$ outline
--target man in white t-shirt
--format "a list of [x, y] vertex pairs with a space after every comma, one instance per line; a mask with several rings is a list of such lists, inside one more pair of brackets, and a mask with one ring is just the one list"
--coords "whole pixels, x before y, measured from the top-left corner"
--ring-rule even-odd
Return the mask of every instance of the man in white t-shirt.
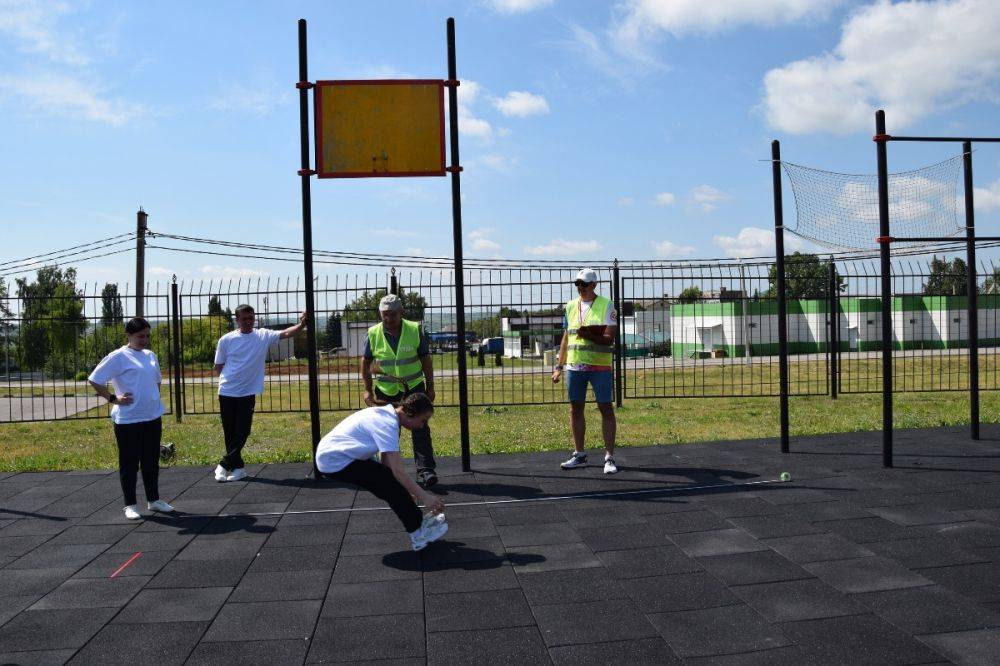
[[[318, 443], [315, 458], [316, 468], [324, 478], [350, 483], [367, 490], [388, 503], [403, 525], [410, 537], [413, 550], [420, 550], [440, 538], [449, 530], [443, 512], [444, 504], [440, 498], [417, 485], [405, 472], [399, 448], [400, 429], [417, 430], [426, 426], [433, 413], [433, 404], [425, 393], [412, 393], [395, 405], [372, 407], [350, 414]], [[422, 503], [431, 512], [423, 516], [417, 502]], [[380, 461], [372, 460], [378, 454]]]
[[226, 452], [215, 470], [215, 479], [220, 482], [240, 480], [246, 476], [244, 463], [241, 453], [250, 434], [257, 393], [262, 393], [264, 388], [264, 365], [268, 348], [279, 340], [294, 336], [305, 326], [306, 312], [301, 313], [297, 324], [280, 331], [265, 329], [254, 329], [255, 313], [252, 306], [245, 304], [237, 306], [235, 313], [237, 329], [222, 336], [218, 342], [215, 357], [215, 371], [219, 376], [219, 400]]

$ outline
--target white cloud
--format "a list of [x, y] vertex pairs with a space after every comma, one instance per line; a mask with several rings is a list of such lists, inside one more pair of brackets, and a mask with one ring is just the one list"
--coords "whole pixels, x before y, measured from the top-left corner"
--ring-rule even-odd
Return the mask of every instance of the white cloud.
[[[735, 237], [730, 236], [718, 235], [713, 238], [713, 243], [717, 246], [729, 257], [749, 258], [754, 257], [773, 257], [775, 253], [775, 240], [774, 231], [756, 227], [743, 227]], [[785, 234], [785, 249], [793, 251], [801, 248], [803, 244], [798, 238], [790, 234]]]
[[473, 241], [472, 244], [472, 249], [478, 251], [497, 251], [501, 249], [501, 245], [493, 240], [481, 238]]
[[769, 26], [793, 23], [809, 18], [826, 16], [833, 7], [839, 4], [837, 0], [628, 0], [617, 7], [618, 15], [613, 30], [616, 41], [626, 48], [640, 47], [643, 41], [660, 33], [667, 33], [678, 38], [691, 33], [705, 34], [734, 29], [744, 25]]
[[144, 106], [118, 98], [107, 98], [102, 86], [85, 82], [69, 75], [47, 74], [43, 75], [0, 75], [0, 99], [7, 97], [17, 97], [25, 108], [35, 112], [48, 113], [69, 118], [82, 118], [86, 120], [119, 126], [146, 114]]
[[578, 241], [562, 239], [555, 239], [545, 244], [537, 246], [530, 246], [523, 248], [526, 254], [538, 256], [571, 256], [589, 252], [597, 252], [601, 247], [598, 242], [593, 240], [585, 241]]
[[202, 274], [216, 278], [235, 278], [262, 277], [268, 275], [265, 272], [253, 269], [236, 267], [225, 265], [204, 265], [199, 269]]
[[170, 277], [176, 274], [177, 270], [159, 266], [153, 266], [145, 269], [146, 276], [159, 276]]
[[671, 241], [662, 241], [655, 244], [655, 249], [658, 256], [663, 257], [682, 257], [691, 255], [694, 251], [694, 247], [690, 246], [685, 246], [679, 245]]
[[692, 201], [699, 205], [703, 212], [710, 212], [716, 209], [719, 202], [725, 201], [731, 199], [731, 196], [723, 191], [706, 184], [698, 186], [692, 189], [691, 196]]
[[266, 115], [279, 106], [290, 102], [293, 95], [291, 91], [279, 86], [275, 83], [244, 84], [235, 83], [226, 86], [218, 95], [209, 102], [210, 108], [218, 111], [244, 113], [260, 116]]
[[1000, 179], [992, 183], [985, 188], [974, 188], [973, 192], [975, 209], [982, 212], [988, 212], [1000, 209]]
[[[471, 108], [479, 96], [480, 87], [477, 82], [470, 80], [462, 80], [457, 90], [458, 106], [458, 117], [460, 133], [479, 140], [488, 144], [493, 138], [494, 132], [493, 128], [489, 122], [476, 116]], [[449, 97], [446, 93], [445, 98], [446, 114], [450, 105]]]
[[995, 99], [1000, 76], [1000, 5], [995, 0], [939, 0], [927, 2], [877, 2], [852, 13], [843, 26], [840, 41], [831, 52], [787, 64], [768, 72], [764, 78], [765, 95], [762, 104], [771, 127], [794, 134], [817, 132], [846, 133], [873, 128], [875, 109], [885, 108], [890, 132], [907, 127], [932, 112], [974, 99]]
[[479, 160], [486, 167], [498, 172], [505, 173], [509, 172], [517, 164], [517, 160], [500, 154], [487, 154], [482, 156]]
[[406, 247], [402, 250], [404, 255], [413, 256], [419, 256], [426, 255], [426, 251], [422, 248], [416, 247]]
[[24, 51], [43, 55], [53, 62], [74, 66], [84, 66], [90, 62], [90, 58], [80, 50], [77, 38], [56, 27], [60, 16], [73, 12], [70, 3], [60, 2], [25, 0], [3, 0], [0, 4], [0, 34], [7, 34], [16, 40]]
[[[651, 69], [663, 69], [663, 64], [653, 55], [643, 49], [613, 44], [613, 48], [609, 48], [601, 37], [577, 24], [570, 23], [568, 26], [570, 30], [569, 38], [561, 42], [563, 46], [599, 72], [629, 87], [635, 78]], [[622, 50], [629, 58], [622, 58]]]
[[661, 206], [666, 206], [675, 203], [676, 199], [675, 194], [668, 192], [663, 192], [656, 194], [653, 201], [654, 205]]
[[507, 14], [525, 13], [546, 7], [552, 4], [554, 0], [485, 0], [485, 4], [496, 12]]
[[495, 229], [490, 227], [482, 227], [468, 231], [468, 237], [471, 242], [472, 249], [478, 251], [497, 251], [501, 249], [501, 245], [489, 237], [495, 233]]
[[548, 114], [550, 110], [547, 101], [543, 96], [524, 91], [511, 91], [505, 97], [494, 100], [494, 105], [504, 116], [524, 117]]

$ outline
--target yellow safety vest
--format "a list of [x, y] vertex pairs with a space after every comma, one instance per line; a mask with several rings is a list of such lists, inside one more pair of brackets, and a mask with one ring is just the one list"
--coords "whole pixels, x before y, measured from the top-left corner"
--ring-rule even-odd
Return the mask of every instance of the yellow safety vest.
[[580, 326], [605, 325], [608, 308], [612, 307], [610, 299], [602, 296], [597, 296], [581, 323], [580, 314], [580, 298], [574, 299], [566, 304], [568, 347], [567, 364], [582, 364], [600, 366], [611, 366], [613, 361], [613, 346], [596, 344], [577, 335], [577, 331]]
[[397, 347], [393, 350], [384, 333], [382, 322], [368, 329], [368, 340], [373, 357], [378, 363], [381, 373], [374, 377], [375, 387], [385, 395], [394, 396], [424, 381], [422, 365], [417, 354], [420, 342], [419, 323], [403, 319]]

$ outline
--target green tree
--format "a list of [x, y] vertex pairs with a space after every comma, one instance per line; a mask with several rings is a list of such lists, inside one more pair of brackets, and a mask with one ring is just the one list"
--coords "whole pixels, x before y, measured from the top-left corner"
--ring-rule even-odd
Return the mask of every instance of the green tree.
[[342, 316], [339, 314], [335, 314], [327, 318], [321, 347], [329, 350], [339, 348], [343, 346], [342, 331]]
[[693, 303], [702, 298], [703, 293], [700, 287], [696, 286], [690, 286], [681, 291], [678, 298], [681, 303]]
[[124, 320], [122, 302], [119, 293], [117, 284], [111, 283], [106, 283], [102, 291], [101, 297], [102, 301], [102, 308], [101, 323], [105, 326], [111, 327], [121, 325]]
[[[216, 316], [225, 318], [228, 322], [232, 322], [233, 318], [233, 314], [230, 308], [223, 309], [221, 303], [221, 299], [219, 295], [213, 295], [209, 297], [207, 315], [210, 316]], [[227, 329], [232, 330], [233, 326], [231, 324]]]
[[994, 268], [991, 274], [986, 277], [981, 288], [981, 293], [986, 294], [1000, 294], [1000, 268]]
[[[344, 310], [344, 319], [349, 322], [373, 322], [379, 320], [378, 309], [379, 302], [388, 292], [384, 289], [379, 289], [372, 292], [366, 291], [346, 306]], [[404, 318], [413, 321], [422, 321], [427, 304], [423, 296], [416, 292], [408, 292], [400, 290], [399, 295], [404, 307]]]
[[56, 266], [47, 266], [38, 270], [35, 281], [31, 282], [26, 278], [16, 278], [17, 292], [22, 304], [22, 323], [19, 333], [18, 355], [21, 368], [35, 370], [45, 367], [53, 373], [63, 376], [75, 374], [70, 367], [75, 356], [77, 342], [86, 329], [86, 321], [83, 315], [84, 302], [75, 285], [76, 273], [74, 268], [61, 269]]
[[930, 262], [928, 279], [924, 286], [923, 293], [927, 295], [967, 295], [968, 283], [968, 275], [966, 263], [960, 258], [955, 258], [950, 262], [945, 259], [934, 256]]
[[[787, 299], [822, 299], [829, 297], [829, 263], [821, 260], [819, 256], [811, 253], [796, 252], [785, 256], [785, 291]], [[772, 265], [769, 272], [769, 287], [764, 296], [770, 298], [777, 298], [777, 265]], [[844, 278], [837, 275], [838, 290], [842, 291], [846, 285]]]

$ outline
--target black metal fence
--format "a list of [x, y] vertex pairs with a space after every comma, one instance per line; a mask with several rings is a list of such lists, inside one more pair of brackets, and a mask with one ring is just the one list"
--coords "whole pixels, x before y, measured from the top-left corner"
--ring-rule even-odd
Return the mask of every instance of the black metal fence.
[[[618, 312], [617, 401], [651, 398], [767, 397], [780, 395], [777, 294], [774, 264], [755, 262], [699, 262], [601, 264], [598, 293], [613, 298]], [[134, 296], [129, 289], [86, 287], [42, 295], [19, 291], [3, 301], [0, 388], [0, 422], [105, 417], [108, 408], [93, 396], [84, 379], [105, 354], [124, 343], [121, 323], [134, 309]], [[468, 345], [468, 404], [477, 407], [564, 403], [565, 387], [550, 380], [564, 326], [564, 305], [577, 295], [572, 283], [576, 270], [568, 268], [476, 268], [465, 272], [465, 310]], [[785, 261], [790, 396], [879, 392], [881, 385], [881, 306], [879, 265], [869, 261], [831, 262], [810, 255]], [[454, 276], [452, 271], [402, 268], [323, 276], [315, 284], [320, 410], [352, 410], [362, 406], [359, 367], [368, 327], [377, 321], [377, 300], [388, 291], [402, 296], [407, 317], [421, 321], [431, 345], [438, 405], [459, 406]], [[231, 312], [244, 302], [255, 307], [258, 325], [279, 330], [295, 323], [304, 303], [304, 285], [296, 279], [241, 279], [148, 285], [144, 312], [153, 325], [153, 346], [164, 370], [164, 400], [175, 415], [215, 413], [218, 387], [213, 367], [216, 342], [234, 326]], [[964, 274], [955, 263], [929, 268], [928, 258], [893, 264], [894, 391], [963, 391], [969, 388], [968, 336]], [[275, 344], [266, 365], [266, 386], [257, 406], [259, 412], [308, 412], [305, 335]], [[980, 388], [998, 389], [1000, 284], [993, 283], [994, 266], [979, 268]]]

